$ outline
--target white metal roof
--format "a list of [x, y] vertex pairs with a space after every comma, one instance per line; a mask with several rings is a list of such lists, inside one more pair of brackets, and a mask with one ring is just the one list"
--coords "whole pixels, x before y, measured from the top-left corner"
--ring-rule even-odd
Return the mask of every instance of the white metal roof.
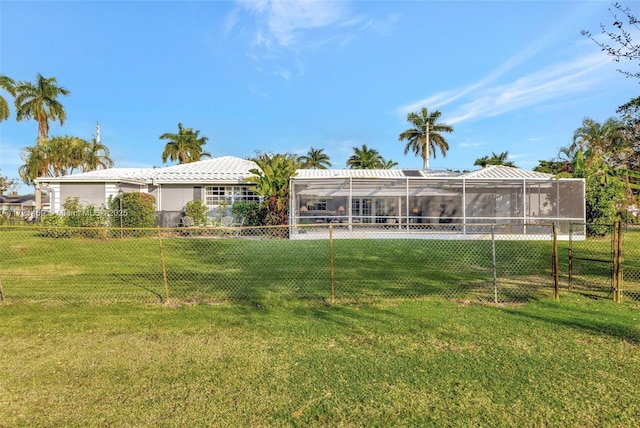
[[42, 183], [57, 182], [127, 182], [143, 184], [150, 183], [168, 184], [173, 183], [238, 183], [251, 176], [250, 169], [257, 168], [257, 164], [248, 160], [230, 156], [224, 156], [190, 163], [160, 168], [114, 168], [104, 169], [58, 177], [42, 177], [35, 181]]
[[224, 156], [205, 160], [157, 169], [151, 178], [160, 184], [173, 183], [199, 183], [222, 182], [235, 183], [243, 181], [244, 179], [253, 175], [249, 171], [250, 169], [259, 168], [255, 162], [248, 160], [230, 156]]
[[553, 175], [533, 171], [529, 171], [518, 168], [496, 165], [491, 165], [484, 168], [474, 171], [463, 173], [445, 170], [412, 170], [390, 169], [366, 169], [362, 170], [354, 169], [310, 169], [298, 170], [294, 179], [318, 179], [341, 178], [375, 178], [380, 179], [391, 178], [395, 179], [402, 178], [453, 178], [478, 179], [539, 179], [548, 180], [553, 178]]
[[[257, 164], [250, 160], [229, 156], [224, 156], [190, 163], [159, 168], [110, 168], [58, 177], [42, 177], [36, 180], [40, 183], [61, 182], [125, 182], [142, 184], [149, 183], [165, 184], [178, 183], [240, 183], [246, 178], [252, 176], [250, 169], [258, 168]], [[474, 171], [465, 173], [443, 170], [360, 169], [299, 169], [294, 179], [322, 180], [340, 178], [405, 179], [454, 178], [477, 179], [528, 179], [547, 180], [552, 179], [553, 175], [504, 166], [493, 165]]]
[[142, 184], [153, 174], [154, 168], [108, 168], [81, 173], [68, 175], [60, 177], [41, 177], [35, 180], [39, 183], [62, 182], [106, 182], [117, 181], [130, 182]]
[[465, 179], [471, 178], [472, 179], [544, 179], [548, 180], [553, 178], [553, 175], [549, 174], [525, 170], [518, 168], [499, 165], [490, 165], [481, 169], [463, 174]]
[[380, 178], [403, 179], [407, 178], [435, 177], [459, 177], [461, 173], [445, 170], [413, 170], [389, 169], [299, 169], [294, 179], [311, 179], [344, 178]]

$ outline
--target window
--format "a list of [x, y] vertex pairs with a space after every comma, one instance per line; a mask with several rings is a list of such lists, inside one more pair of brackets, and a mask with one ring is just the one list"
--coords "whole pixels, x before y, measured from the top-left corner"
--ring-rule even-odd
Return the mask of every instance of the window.
[[260, 197], [246, 186], [207, 186], [205, 189], [205, 204], [208, 206], [215, 206], [224, 203], [231, 205], [235, 202], [240, 201], [251, 201], [260, 202]]
[[326, 211], [327, 209], [327, 203], [325, 199], [321, 199], [323, 200], [311, 200], [307, 202], [307, 206], [308, 210], [313, 211]]

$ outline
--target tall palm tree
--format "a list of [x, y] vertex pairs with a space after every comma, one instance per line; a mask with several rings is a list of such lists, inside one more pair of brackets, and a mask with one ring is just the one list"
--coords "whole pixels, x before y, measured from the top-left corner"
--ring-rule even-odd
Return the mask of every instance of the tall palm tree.
[[443, 157], [446, 157], [449, 146], [447, 142], [441, 133], [449, 133], [453, 132], [453, 127], [444, 123], [436, 123], [442, 113], [437, 110], [429, 113], [427, 108], [423, 107], [419, 113], [408, 113], [407, 120], [413, 127], [402, 132], [399, 136], [400, 141], [407, 141], [404, 151], [405, 156], [409, 151], [413, 151], [416, 156], [421, 156], [423, 160], [423, 169], [429, 169], [429, 156], [436, 158], [436, 148], [439, 148]]
[[300, 168], [305, 169], [327, 169], [332, 166], [329, 156], [325, 152], [324, 154], [324, 149], [318, 149], [311, 147], [306, 155], [299, 156], [297, 160], [300, 164]]
[[[0, 75], [0, 89], [4, 90], [13, 96], [15, 96], [15, 82], [10, 78], [4, 75]], [[0, 122], [9, 118], [10, 114], [9, 105], [7, 101], [4, 97], [0, 96]]]
[[210, 153], [204, 151], [203, 147], [209, 139], [206, 137], [199, 137], [200, 130], [193, 131], [193, 128], [184, 128], [182, 123], [178, 123], [178, 133], [165, 133], [160, 135], [159, 139], [168, 141], [162, 154], [162, 162], [166, 163], [168, 159], [171, 161], [176, 161], [180, 164], [188, 163], [211, 157]]
[[508, 155], [508, 150], [499, 154], [492, 152], [492, 156], [486, 156], [476, 159], [473, 165], [480, 166], [483, 168], [489, 165], [500, 165], [504, 166], [515, 167], [515, 164], [511, 161], [507, 161]]
[[57, 81], [55, 77], [46, 78], [38, 73], [35, 85], [30, 82], [20, 82], [15, 85], [15, 97], [14, 101], [16, 109], [16, 120], [20, 121], [23, 119], [35, 119], [38, 123], [38, 140], [47, 139], [49, 130], [49, 122], [58, 120], [61, 126], [66, 119], [66, 115], [63, 105], [56, 99], [62, 95], [67, 96], [70, 92], [65, 88], [57, 85]]
[[385, 160], [376, 149], [369, 149], [365, 143], [359, 148], [353, 146], [354, 154], [348, 158], [347, 163], [348, 168], [353, 169], [378, 169], [383, 167]]

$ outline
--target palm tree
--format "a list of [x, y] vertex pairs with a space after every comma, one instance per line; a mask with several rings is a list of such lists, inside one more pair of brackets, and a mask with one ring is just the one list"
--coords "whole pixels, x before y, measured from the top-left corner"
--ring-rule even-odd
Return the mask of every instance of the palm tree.
[[381, 169], [390, 169], [394, 168], [398, 166], [398, 163], [390, 159], [388, 160], [384, 159], [386, 160], [383, 160], [380, 166]]
[[300, 164], [300, 168], [305, 169], [327, 169], [332, 166], [329, 156], [325, 152], [324, 154], [324, 149], [316, 149], [312, 147], [309, 150], [307, 154], [301, 156], [297, 159]]
[[40, 177], [52, 176], [47, 159], [45, 151], [42, 145], [38, 144], [37, 145], [25, 148], [21, 154], [24, 164], [18, 168], [19, 175], [23, 182], [28, 185], [34, 185], [34, 180]]
[[[15, 82], [7, 76], [0, 75], [0, 88], [6, 91], [13, 96], [15, 96]], [[0, 95], [0, 122], [9, 118], [10, 114], [9, 105], [5, 98]]]
[[162, 134], [159, 139], [168, 141], [162, 154], [162, 162], [166, 163], [168, 158], [171, 161], [176, 161], [180, 164], [188, 163], [198, 161], [202, 159], [211, 157], [210, 153], [204, 151], [202, 146], [205, 145], [208, 139], [207, 137], [199, 137], [199, 130], [194, 131], [193, 128], [184, 128], [182, 123], [178, 123], [178, 134], [168, 133]]
[[348, 168], [353, 169], [378, 169], [383, 167], [385, 160], [376, 149], [369, 149], [366, 144], [363, 144], [361, 148], [353, 147], [354, 153], [347, 161]]
[[20, 121], [23, 119], [35, 119], [38, 123], [38, 140], [47, 139], [49, 130], [49, 122], [58, 120], [61, 126], [66, 119], [66, 114], [62, 105], [57, 99], [61, 94], [65, 96], [70, 93], [66, 88], [57, 86], [57, 81], [55, 77], [46, 78], [38, 73], [35, 85], [29, 82], [20, 82], [15, 85], [15, 94], [16, 120]]
[[399, 136], [400, 141], [407, 140], [404, 151], [405, 156], [409, 151], [413, 151], [416, 156], [421, 156], [423, 160], [423, 169], [429, 169], [429, 158], [432, 154], [435, 160], [436, 154], [436, 148], [439, 148], [443, 157], [446, 157], [446, 154], [449, 149], [449, 145], [441, 133], [445, 132], [449, 133], [453, 132], [453, 127], [447, 124], [437, 122], [442, 113], [437, 110], [430, 114], [424, 106], [419, 113], [409, 113], [407, 116], [407, 121], [414, 126], [402, 132]]
[[577, 128], [574, 132], [572, 144], [569, 146], [570, 150], [575, 151], [581, 149], [584, 153], [591, 152], [596, 156], [610, 155], [614, 152], [619, 152], [626, 149], [625, 141], [629, 141], [625, 136], [625, 129], [623, 123], [613, 118], [609, 118], [602, 124], [588, 117], [583, 119], [583, 123], [581, 127]]
[[504, 166], [515, 167], [515, 164], [511, 161], [507, 161], [508, 155], [508, 150], [499, 154], [492, 152], [492, 157], [486, 156], [476, 159], [473, 165], [480, 166], [483, 168], [489, 165], [500, 165]]
[[94, 139], [90, 142], [80, 138], [71, 136], [55, 136], [47, 140], [42, 139], [32, 147], [26, 147], [22, 154], [23, 164], [19, 169], [20, 178], [27, 184], [32, 185], [35, 179], [41, 177], [57, 177], [72, 174], [76, 169], [80, 169], [84, 172], [113, 166], [113, 162], [110, 158], [108, 148]]
[[113, 167], [114, 163], [110, 156], [108, 148], [94, 137], [90, 142], [87, 142], [84, 148], [81, 166], [84, 171], [90, 171], [100, 169], [104, 169]]
[[630, 180], [637, 173], [628, 168], [632, 164], [637, 152], [634, 148], [634, 143], [623, 122], [610, 117], [602, 124], [588, 117], [583, 119], [583, 125], [575, 130], [572, 145], [568, 147], [575, 152], [581, 159], [581, 168], [575, 167], [578, 162], [574, 162], [574, 175], [582, 177], [590, 173], [599, 178], [601, 184], [606, 186], [613, 177], [623, 179], [628, 197], [632, 197], [634, 187]]

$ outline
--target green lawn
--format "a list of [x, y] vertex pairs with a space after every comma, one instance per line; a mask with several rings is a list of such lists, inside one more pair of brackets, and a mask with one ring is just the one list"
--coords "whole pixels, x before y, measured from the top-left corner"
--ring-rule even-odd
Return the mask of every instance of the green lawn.
[[[487, 302], [526, 302], [552, 297], [552, 241], [496, 241], [495, 283], [491, 242], [487, 240], [432, 240], [410, 239], [334, 240], [332, 249], [328, 240], [303, 241], [168, 235], [159, 240], [151, 230], [145, 236], [102, 239], [77, 237], [41, 237], [41, 231], [27, 228], [0, 228], [0, 275], [6, 298], [9, 302], [114, 302], [165, 303], [168, 290], [169, 300], [185, 302], [217, 302], [236, 301], [263, 302], [308, 300], [331, 301], [333, 268], [333, 297], [339, 301], [358, 301], [381, 298], [430, 297]], [[576, 286], [602, 298], [610, 298], [610, 265], [605, 263], [577, 262], [573, 266]], [[630, 234], [625, 246], [629, 253], [625, 262], [625, 290], [640, 296], [640, 270], [636, 266], [639, 260], [640, 234]], [[574, 242], [575, 254], [600, 258], [610, 257], [611, 246], [607, 238]], [[567, 289], [567, 242], [559, 242], [561, 289]]]
[[48, 427], [127, 426], [558, 426], [620, 427], [637, 426], [640, 419], [640, 306], [569, 296], [559, 302], [545, 300], [517, 306], [474, 304], [418, 299], [335, 305], [303, 303], [270, 306], [246, 304], [192, 305], [173, 306], [132, 304], [102, 305], [0, 305], [0, 362], [0, 426]]
[[[520, 426], [635, 426], [640, 418], [640, 293], [632, 294], [640, 257], [640, 233], [629, 233], [625, 242], [625, 286], [629, 291], [623, 305], [610, 302], [609, 264], [583, 262], [574, 266], [577, 286], [573, 293], [566, 290], [566, 242], [559, 243], [562, 289], [559, 303], [552, 300], [551, 246], [549, 241], [496, 241], [496, 280], [494, 284], [490, 241], [374, 240], [335, 241], [302, 241], [165, 236], [160, 242], [156, 236], [96, 239], [78, 237], [44, 238], [30, 229], [1, 229], [0, 234], [0, 275], [6, 299], [0, 306], [0, 427], [9, 426]], [[574, 252], [588, 258], [607, 258], [612, 248], [607, 238], [574, 242]], [[336, 303], [331, 305], [330, 255], [332, 250]], [[162, 264], [163, 258], [171, 298], [166, 302]], [[495, 292], [503, 304], [491, 304]]]

